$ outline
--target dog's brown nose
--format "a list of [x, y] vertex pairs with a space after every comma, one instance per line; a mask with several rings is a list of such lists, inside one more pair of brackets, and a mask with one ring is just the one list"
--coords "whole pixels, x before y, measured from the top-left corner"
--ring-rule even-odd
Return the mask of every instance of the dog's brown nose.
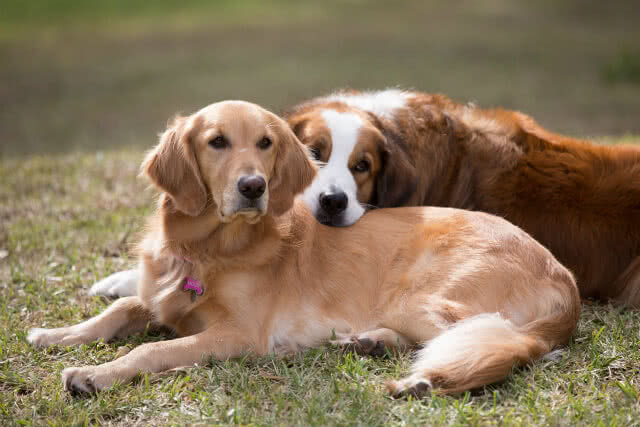
[[241, 194], [245, 197], [249, 199], [256, 199], [263, 195], [266, 188], [266, 182], [261, 176], [253, 175], [241, 177], [238, 181], [238, 189]]
[[324, 192], [319, 195], [319, 201], [320, 205], [325, 212], [331, 216], [336, 215], [342, 212], [346, 209], [348, 202], [348, 198], [346, 194], [340, 190], [336, 192], [330, 192], [324, 193]]

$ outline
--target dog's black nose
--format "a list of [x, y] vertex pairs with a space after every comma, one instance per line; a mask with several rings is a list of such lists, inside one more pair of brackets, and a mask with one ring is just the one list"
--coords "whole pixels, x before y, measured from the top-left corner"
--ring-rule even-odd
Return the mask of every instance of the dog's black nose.
[[341, 191], [336, 192], [332, 192], [322, 193], [319, 196], [319, 201], [320, 205], [325, 212], [331, 216], [336, 215], [342, 212], [346, 209], [348, 202], [348, 198], [346, 194]]
[[241, 194], [245, 197], [249, 199], [256, 199], [263, 195], [266, 188], [266, 181], [262, 177], [255, 175], [241, 177], [238, 181], [238, 189]]

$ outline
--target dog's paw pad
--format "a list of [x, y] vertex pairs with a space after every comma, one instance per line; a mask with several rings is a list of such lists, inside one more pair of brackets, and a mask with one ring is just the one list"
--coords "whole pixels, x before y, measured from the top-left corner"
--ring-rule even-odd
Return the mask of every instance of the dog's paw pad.
[[95, 376], [92, 372], [91, 368], [67, 368], [62, 373], [63, 389], [73, 395], [86, 394], [95, 394], [103, 388], [96, 385]]
[[342, 346], [343, 351], [357, 353], [355, 354], [366, 356], [381, 357], [385, 355], [386, 351], [384, 341], [381, 340], [375, 341], [369, 338], [360, 338], [356, 336], [352, 336], [352, 337], [340, 340], [332, 341], [332, 344]]
[[376, 341], [374, 346], [370, 349], [368, 354], [371, 356], [376, 357], [381, 357], [385, 356], [387, 352], [386, 349], [384, 341], [380, 340], [379, 340], [377, 341]]
[[548, 362], [556, 363], [561, 361], [566, 353], [566, 349], [557, 349], [555, 350], [550, 352], [542, 356], [542, 360]]
[[353, 351], [360, 355], [367, 355], [375, 357], [383, 357], [386, 353], [384, 341], [380, 340], [374, 341], [369, 338], [359, 338], [355, 337], [355, 341], [353, 344]]
[[399, 382], [393, 381], [387, 383], [387, 389], [394, 399], [405, 399], [410, 396], [417, 400], [422, 399], [426, 394], [432, 390], [432, 385], [428, 380], [424, 379], [408, 381], [407, 380]]

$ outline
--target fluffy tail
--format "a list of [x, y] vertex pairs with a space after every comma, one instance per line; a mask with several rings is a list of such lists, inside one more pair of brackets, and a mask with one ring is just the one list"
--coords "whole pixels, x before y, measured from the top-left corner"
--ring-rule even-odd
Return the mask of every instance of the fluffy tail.
[[578, 314], [563, 310], [557, 313], [520, 326], [515, 325], [498, 314], [481, 314], [457, 323], [429, 342], [418, 354], [410, 376], [402, 381], [389, 383], [390, 391], [394, 394], [420, 394], [428, 389], [433, 389], [446, 393], [455, 393], [479, 387], [502, 380], [506, 377], [514, 366], [526, 364], [535, 360], [552, 350], [554, 346], [565, 343], [570, 336], [577, 322]]

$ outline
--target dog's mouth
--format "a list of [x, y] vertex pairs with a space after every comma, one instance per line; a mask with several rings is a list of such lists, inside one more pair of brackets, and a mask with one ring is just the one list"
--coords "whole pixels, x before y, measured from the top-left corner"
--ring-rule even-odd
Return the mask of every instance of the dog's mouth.
[[229, 223], [237, 219], [241, 219], [245, 221], [250, 224], [254, 224], [260, 221], [262, 217], [266, 214], [266, 210], [262, 209], [261, 207], [255, 206], [247, 206], [245, 207], [239, 208], [231, 212], [227, 212], [219, 211], [219, 215], [220, 219], [223, 223]]
[[318, 222], [324, 225], [335, 227], [346, 227], [350, 225], [346, 221], [343, 214], [331, 216], [321, 210], [316, 213], [315, 217]]
[[241, 217], [250, 224], [254, 224], [260, 221], [260, 220], [265, 213], [261, 210], [257, 208], [244, 208], [235, 212], [232, 217], [232, 220]]
[[[352, 225], [360, 219], [361, 215], [357, 215], [353, 218], [348, 209], [341, 212], [337, 214], [332, 215], [328, 213], [322, 208], [318, 207], [314, 214], [315, 219], [320, 223], [324, 225], [335, 227], [347, 227]], [[377, 208], [372, 205], [364, 205], [360, 205], [363, 209], [364, 213]]]

